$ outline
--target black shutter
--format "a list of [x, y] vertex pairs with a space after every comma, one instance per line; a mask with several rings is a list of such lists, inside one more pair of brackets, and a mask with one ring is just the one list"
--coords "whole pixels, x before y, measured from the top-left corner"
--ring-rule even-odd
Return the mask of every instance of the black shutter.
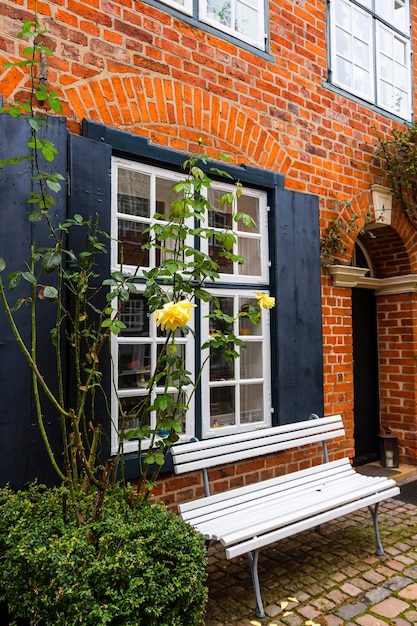
[[[323, 414], [324, 407], [323, 396], [322, 333], [318, 197], [282, 189], [276, 189], [273, 211], [275, 228], [274, 241], [274, 288], [277, 300], [274, 332], [278, 350], [277, 360], [273, 369], [273, 386], [276, 421], [282, 424], [307, 419], [311, 413]], [[272, 355], [276, 352], [273, 346]]]
[[[69, 135], [69, 173], [70, 181], [68, 215], [71, 217], [78, 213], [85, 218], [99, 216], [99, 228], [106, 233], [110, 234], [111, 215], [111, 147], [107, 144], [76, 135]], [[96, 398], [96, 421], [102, 424], [105, 434], [101, 451], [102, 462], [110, 456], [110, 438], [111, 422], [109, 413], [111, 384], [110, 352], [108, 344], [100, 353], [100, 368], [103, 374], [102, 382], [103, 392], [97, 391]], [[95, 286], [98, 290], [97, 294], [98, 298], [94, 300], [95, 306], [101, 308], [105, 307], [105, 288], [101, 289], [102, 281], [110, 276], [110, 240], [103, 236], [102, 241], [108, 246], [108, 253], [96, 256], [97, 279]], [[84, 229], [72, 228], [69, 235], [69, 248], [77, 252], [83, 249], [85, 233]], [[68, 383], [71, 397], [71, 390], [75, 390], [71, 371], [69, 371], [69, 379]], [[95, 314], [90, 310], [89, 315]]]
[[[34, 479], [50, 484], [57, 479], [47, 456], [39, 431], [33, 400], [30, 369], [13, 336], [1, 305], [0, 308], [0, 485], [9, 484], [18, 489]], [[8, 165], [0, 169], [0, 255], [8, 264], [2, 275], [3, 282], [7, 284], [7, 275], [13, 271], [26, 269], [24, 264], [30, 260], [31, 240], [35, 241], [38, 248], [44, 245], [50, 247], [51, 243], [44, 221], [32, 224], [28, 218], [30, 192], [32, 188], [32, 161], [25, 160], [17, 165]], [[3, 114], [0, 118], [0, 160], [29, 155], [27, 144], [31, 135], [31, 129], [26, 119], [15, 119]], [[54, 351], [50, 338], [50, 328], [54, 325], [55, 307], [45, 301], [39, 301], [37, 306], [38, 314], [38, 339], [40, 368], [48, 380], [56, 378]], [[67, 176], [67, 131], [64, 118], [51, 118], [41, 134], [56, 146], [58, 153], [53, 163], [42, 162], [40, 168]], [[44, 399], [44, 419], [51, 439], [58, 456], [60, 448], [60, 418]], [[28, 307], [23, 306], [14, 315], [27, 347], [30, 347], [30, 319]], [[51, 215], [54, 220], [61, 221], [66, 217], [66, 185], [64, 181]], [[10, 293], [9, 301], [13, 303], [20, 297], [27, 297], [30, 293], [30, 284], [22, 280], [18, 288]]]

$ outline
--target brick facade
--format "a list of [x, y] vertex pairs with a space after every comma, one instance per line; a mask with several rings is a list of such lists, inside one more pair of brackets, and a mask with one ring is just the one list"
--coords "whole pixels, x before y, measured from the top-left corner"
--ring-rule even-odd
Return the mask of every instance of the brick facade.
[[[338, 201], [351, 203], [341, 211], [362, 214], [372, 209], [371, 183], [385, 184], [373, 159], [378, 136], [388, 136], [397, 124], [388, 116], [327, 88], [326, 4], [324, 0], [270, 0], [269, 5], [270, 54], [260, 54], [246, 46], [238, 46], [219, 35], [174, 16], [170, 10], [135, 0], [39, 0], [37, 4], [40, 21], [49, 32], [45, 41], [55, 54], [47, 60], [48, 81], [61, 96], [69, 129], [78, 134], [85, 118], [147, 137], [154, 144], [185, 152], [196, 151], [200, 137], [207, 152], [214, 157], [221, 152], [231, 155], [233, 161], [284, 174], [286, 188], [320, 196], [321, 229], [341, 213]], [[378, 297], [380, 392], [381, 425], [388, 426], [399, 436], [402, 461], [417, 463], [416, 368], [417, 295], [403, 294]], [[322, 287], [325, 413], [342, 413], [349, 437], [333, 453], [354, 455], [353, 427], [354, 413], [351, 288], [335, 286], [326, 268], [322, 269]], [[378, 278], [417, 273], [417, 240], [413, 229], [399, 211], [394, 213], [392, 225], [375, 229], [376, 239], [366, 240]], [[21, 52], [25, 43], [15, 37], [24, 19], [32, 19], [33, 0], [0, 0], [0, 65]], [[295, 469], [303, 464], [298, 454], [283, 455], [278, 466], [265, 458], [258, 467], [230, 468], [217, 481], [237, 484], [285, 470], [286, 464]], [[24, 68], [4, 68], [0, 69], [0, 93], [9, 102], [27, 89], [28, 80]], [[201, 484], [190, 477], [165, 481], [159, 489], [168, 503], [184, 497], [196, 489], [201, 492]], [[348, 238], [345, 262], [351, 261], [355, 235]], [[413, 24], [417, 19], [417, 4], [412, 2]], [[417, 49], [416, 30], [412, 46]]]

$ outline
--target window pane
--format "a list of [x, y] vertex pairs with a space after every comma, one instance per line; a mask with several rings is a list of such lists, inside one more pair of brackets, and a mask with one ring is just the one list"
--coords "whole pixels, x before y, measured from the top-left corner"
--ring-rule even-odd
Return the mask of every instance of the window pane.
[[368, 36], [369, 19], [366, 15], [361, 12], [353, 10], [352, 13], [352, 18], [353, 28], [352, 33], [355, 38], [359, 40], [366, 41], [368, 40], [369, 34]]
[[[226, 203], [221, 206], [221, 199], [225, 192], [222, 190], [210, 188], [208, 192], [208, 201], [213, 209], [208, 212], [208, 227], [219, 229], [220, 232], [231, 229], [233, 224], [233, 208], [231, 204]], [[233, 274], [233, 263], [231, 260], [221, 256], [222, 247], [213, 236], [209, 242], [209, 255], [219, 266], [219, 273]]]
[[[259, 336], [261, 333], [261, 326], [252, 323], [248, 317], [244, 316], [239, 318], [239, 336]], [[254, 298], [239, 298], [239, 312], [247, 312], [249, 306], [254, 304]]]
[[129, 430], [137, 428], [141, 425], [150, 425], [150, 416], [148, 412], [144, 419], [144, 396], [134, 396], [132, 397], [124, 397], [119, 399], [121, 410], [119, 410], [118, 426], [120, 431], [124, 427], [125, 430]]
[[145, 388], [150, 377], [151, 371], [151, 346], [148, 344], [120, 344], [119, 349], [118, 374], [118, 385], [119, 389], [132, 388]]
[[[169, 378], [167, 386], [173, 386], [173, 382], [171, 376], [173, 373], [178, 371], [175, 363], [170, 364], [167, 360], [171, 359], [171, 354], [168, 347], [168, 355], [165, 350], [162, 356], [161, 355], [164, 349], [164, 345], [159, 344], [157, 347], [157, 353], [158, 373], [162, 372], [168, 367], [170, 371]], [[184, 364], [186, 364], [185, 358], [186, 354], [185, 345], [176, 343], [176, 351], [175, 355], [182, 359]], [[165, 374], [158, 380], [157, 387], [164, 387], [166, 384], [166, 376]]]
[[236, 2], [236, 7], [235, 28], [237, 32], [241, 33], [254, 40], [258, 40], [258, 13], [255, 9], [240, 2]]
[[149, 218], [150, 216], [150, 176], [146, 174], [128, 169], [118, 168], [118, 211], [126, 214]]
[[246, 351], [242, 351], [240, 358], [240, 375], [241, 379], [263, 378], [262, 342], [248, 342], [246, 345]]
[[143, 245], [149, 241], [149, 234], [143, 232], [149, 225], [135, 221], [118, 219], [118, 264], [137, 266], [149, 266], [149, 251], [143, 249]]
[[211, 428], [235, 424], [235, 387], [222, 386], [210, 389], [210, 424]]
[[355, 68], [354, 85], [354, 89], [359, 92], [364, 96], [370, 96], [371, 90], [370, 73], [360, 68]]
[[[181, 423], [181, 432], [185, 432], [185, 416], [182, 407], [176, 408], [172, 406], [168, 406], [167, 410], [160, 414], [158, 418], [158, 431], [157, 431], [159, 435], [168, 435], [171, 429], [168, 423], [164, 423], [165, 415], [169, 421], [169, 418], [174, 419]], [[180, 398], [178, 393], [167, 394], [172, 398], [172, 403], [177, 403], [184, 404], [184, 398]], [[154, 413], [153, 418], [156, 427], [156, 413]]]
[[241, 386], [240, 393], [240, 405], [241, 423], [245, 424], [263, 421], [264, 417], [263, 394], [263, 385], [259, 384], [252, 385], [247, 385]]
[[351, 12], [349, 7], [346, 2], [336, 1], [335, 16], [336, 20], [336, 24], [343, 28], [343, 29], [351, 33]]
[[336, 53], [340, 56], [348, 59], [352, 58], [352, 52], [351, 45], [352, 41], [350, 35], [346, 32], [339, 28], [337, 28], [336, 31], [337, 35], [336, 40]]
[[[233, 333], [233, 322], [228, 322], [230, 321], [214, 318], [210, 318], [210, 334], [216, 330], [221, 330], [224, 334]], [[223, 296], [217, 298], [219, 305], [219, 309], [225, 314], [232, 317], [234, 316], [234, 301], [233, 297]], [[210, 302], [210, 315], [217, 308], [214, 302]]]
[[239, 237], [238, 242], [238, 254], [245, 259], [245, 263], [238, 264], [238, 271], [240, 275], [244, 275], [261, 276], [262, 272], [261, 257], [261, 243], [259, 239], [251, 239], [243, 237]]
[[232, 380], [235, 378], [234, 371], [235, 363], [226, 361], [222, 353], [219, 349], [212, 349], [210, 352], [210, 381], [217, 381]]
[[230, 28], [232, 26], [231, 9], [231, 0], [207, 0], [207, 16], [212, 19], [217, 21], [221, 24]]
[[[221, 350], [219, 349], [210, 349], [210, 381], [234, 380], [235, 376], [234, 371], [235, 363], [226, 361]], [[210, 334], [219, 329], [224, 334], [229, 334], [234, 332], [233, 323], [224, 320], [212, 319], [210, 321]], [[220, 309], [227, 315], [233, 317], [234, 313], [234, 303], [233, 298], [229, 297], [218, 297]], [[214, 311], [214, 304], [210, 302], [210, 312]]]
[[246, 226], [241, 219], [237, 224], [237, 228], [239, 232], [260, 233], [260, 219], [259, 198], [246, 195], [242, 194], [242, 196], [238, 199], [237, 203], [237, 207], [238, 211], [246, 214], [250, 216], [253, 220], [255, 224], [254, 226]]
[[393, 44], [393, 57], [395, 61], [403, 66], [407, 65], [407, 47], [404, 41], [399, 39], [398, 37], [394, 37]]
[[158, 214], [168, 216], [171, 211], [171, 204], [177, 197], [178, 199], [178, 194], [174, 193], [173, 189], [174, 181], [156, 177], [156, 183], [155, 181], [156, 191], [156, 211]]
[[211, 237], [209, 244], [209, 255], [211, 259], [217, 263], [219, 267], [218, 272], [222, 274], [233, 274], [233, 261], [222, 256], [221, 255], [221, 246], [216, 242], [214, 237]]
[[126, 336], [149, 337], [149, 317], [147, 313], [147, 306], [144, 296], [138, 295], [131, 295], [129, 302], [123, 306], [121, 314], [121, 320], [127, 327], [120, 330], [120, 336]]
[[348, 61], [344, 59], [337, 58], [337, 77], [338, 81], [346, 87], [349, 88], [353, 87], [352, 76], [353, 65]]
[[211, 188], [208, 192], [208, 200], [213, 210], [209, 211], [208, 218], [208, 223], [209, 227], [218, 228], [222, 230], [232, 228], [233, 220], [233, 209], [232, 205], [227, 203], [221, 204], [221, 199], [224, 195], [225, 192], [221, 190]]

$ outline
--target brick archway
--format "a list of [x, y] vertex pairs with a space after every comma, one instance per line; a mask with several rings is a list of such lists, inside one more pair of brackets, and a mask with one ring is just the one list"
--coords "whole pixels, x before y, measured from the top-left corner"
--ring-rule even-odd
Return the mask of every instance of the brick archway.
[[154, 143], [187, 152], [191, 145], [197, 145], [200, 137], [205, 148], [214, 148], [227, 154], [240, 154], [240, 160], [264, 169], [286, 174], [291, 165], [291, 159], [280, 140], [278, 132], [264, 127], [258, 115], [236, 106], [234, 102], [210, 92], [174, 81], [173, 79], [126, 74], [112, 77], [97, 77], [71, 84], [65, 90], [67, 105], [71, 110], [70, 118], [80, 121], [85, 118], [147, 136]]
[[[369, 230], [372, 236], [366, 234], [359, 237], [372, 262], [375, 278], [390, 286], [386, 288], [376, 288], [376, 301], [379, 381], [380, 426], [382, 430], [389, 428], [399, 438], [401, 461], [415, 464], [417, 457], [417, 312], [417, 294], [413, 282], [413, 271], [406, 245], [398, 232], [390, 226], [374, 225]], [[371, 283], [370, 287], [375, 289], [375, 283]], [[407, 278], [407, 282], [401, 280], [401, 277]]]

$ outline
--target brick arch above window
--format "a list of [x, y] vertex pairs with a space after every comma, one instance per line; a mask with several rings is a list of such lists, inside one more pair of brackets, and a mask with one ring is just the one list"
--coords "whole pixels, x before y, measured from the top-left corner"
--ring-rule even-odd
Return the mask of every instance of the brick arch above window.
[[78, 121], [88, 119], [145, 136], [153, 142], [175, 150], [188, 151], [197, 145], [200, 138], [206, 149], [215, 148], [217, 155], [220, 150], [227, 154], [240, 154], [242, 162], [286, 175], [292, 164], [292, 159], [284, 147], [277, 129], [265, 127], [265, 120], [255, 113], [248, 114], [233, 101], [197, 87], [191, 87], [168, 78], [124, 74], [111, 76], [107, 74], [72, 84], [65, 89], [67, 103]]

